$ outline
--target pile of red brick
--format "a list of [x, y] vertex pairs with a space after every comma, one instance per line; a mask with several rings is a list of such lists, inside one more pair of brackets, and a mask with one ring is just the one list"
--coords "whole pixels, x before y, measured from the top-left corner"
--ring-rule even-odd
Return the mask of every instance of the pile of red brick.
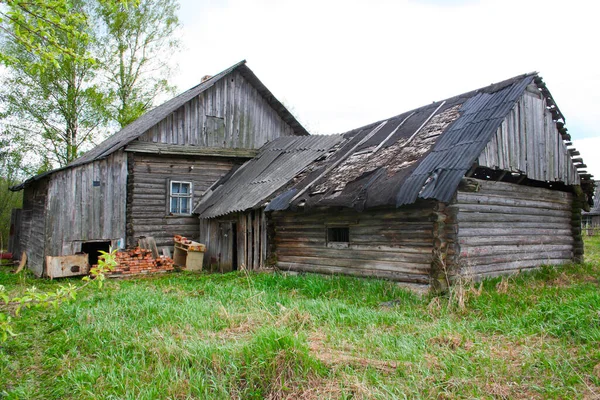
[[151, 251], [137, 247], [129, 250], [121, 250], [116, 253], [116, 260], [119, 265], [108, 274], [111, 276], [121, 276], [165, 272], [174, 270], [173, 261], [171, 258], [165, 256], [161, 256], [157, 259], [154, 258]]

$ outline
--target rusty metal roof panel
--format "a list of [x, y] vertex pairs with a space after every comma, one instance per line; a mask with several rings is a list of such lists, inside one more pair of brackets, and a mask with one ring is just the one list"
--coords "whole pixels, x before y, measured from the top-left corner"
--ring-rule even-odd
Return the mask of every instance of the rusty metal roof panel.
[[261, 148], [259, 155], [246, 163], [240, 168], [225, 182], [211, 191], [199, 202], [194, 211], [202, 218], [212, 218], [236, 212], [248, 210], [262, 206], [265, 201], [278, 190], [287, 184], [310, 164], [328, 153], [330, 149], [344, 140], [342, 135], [317, 135], [304, 137], [281, 137], [267, 144]]

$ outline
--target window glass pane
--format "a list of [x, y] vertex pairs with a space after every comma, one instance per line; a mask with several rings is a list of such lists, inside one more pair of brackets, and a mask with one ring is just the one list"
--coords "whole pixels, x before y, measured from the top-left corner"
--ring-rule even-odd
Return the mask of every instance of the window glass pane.
[[188, 194], [190, 191], [190, 184], [188, 183], [182, 183], [181, 185], [181, 189], [180, 193]]
[[190, 210], [189, 203], [191, 199], [189, 198], [181, 198], [181, 213], [184, 214], [189, 214], [190, 212]]
[[171, 202], [170, 211], [172, 213], [178, 213], [178, 199], [176, 198], [171, 198]]
[[180, 193], [180, 183], [172, 183], [172, 188], [171, 190], [172, 194], [176, 194]]

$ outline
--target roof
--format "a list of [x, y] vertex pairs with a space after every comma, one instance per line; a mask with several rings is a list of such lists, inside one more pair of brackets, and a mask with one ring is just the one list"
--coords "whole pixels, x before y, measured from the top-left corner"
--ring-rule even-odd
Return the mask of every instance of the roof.
[[247, 162], [234, 173], [225, 182], [220, 182], [207, 193], [193, 211], [199, 214], [201, 218], [211, 218], [259, 207], [274, 193], [306, 168], [311, 163], [324, 156], [336, 145], [342, 142], [344, 138], [340, 135], [315, 135], [303, 137], [280, 137], [268, 143], [262, 147], [258, 156]]
[[[334, 206], [351, 207], [359, 210], [381, 206], [399, 206], [413, 203], [420, 199], [435, 199], [444, 203], [451, 200], [461, 180], [473, 164], [528, 86], [535, 82], [550, 104], [555, 104], [537, 73], [528, 73], [495, 84], [422, 107], [348, 132], [343, 135], [347, 142], [325, 162], [310, 166], [303, 174], [288, 185], [267, 206], [266, 211], [283, 210], [300, 204], [306, 207]], [[551, 109], [561, 129], [564, 124], [564, 118], [556, 106]]]
[[246, 65], [247, 61], [243, 60], [207, 80], [149, 111], [87, 152], [83, 155], [66, 166], [32, 177], [21, 184], [10, 188], [14, 191], [20, 190], [30, 183], [56, 172], [104, 158], [125, 146], [139, 137], [155, 125], [182, 106], [206, 90], [212, 87], [215, 83], [236, 70], [255, 87], [258, 92], [278, 114], [294, 131], [296, 135], [304, 136], [309, 134], [306, 130], [275, 96], [266, 87]]

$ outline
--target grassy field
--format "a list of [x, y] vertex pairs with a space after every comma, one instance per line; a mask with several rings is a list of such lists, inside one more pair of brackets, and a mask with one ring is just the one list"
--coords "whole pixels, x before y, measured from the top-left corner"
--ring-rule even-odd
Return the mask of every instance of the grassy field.
[[[143, 279], [111, 281], [100, 291], [87, 289], [74, 301], [56, 310], [26, 311], [15, 321], [19, 335], [0, 346], [0, 399], [95, 399], [286, 398], [314, 399], [343, 398], [596, 398], [600, 397], [600, 237], [586, 241], [586, 264], [555, 269], [545, 268], [533, 275], [486, 281], [482, 287], [466, 288], [449, 301], [448, 297], [419, 297], [385, 281], [332, 277], [234, 273], [223, 275], [176, 273]], [[41, 289], [51, 289], [62, 282], [50, 282], [14, 275], [1, 268], [0, 283], [16, 292], [34, 284]]]

